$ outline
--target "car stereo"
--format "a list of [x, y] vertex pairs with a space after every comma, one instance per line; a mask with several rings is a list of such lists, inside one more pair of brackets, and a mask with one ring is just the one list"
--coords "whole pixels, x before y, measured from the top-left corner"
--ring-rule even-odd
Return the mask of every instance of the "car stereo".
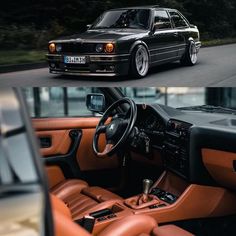
[[163, 160], [164, 166], [168, 169], [185, 178], [189, 178], [189, 156], [190, 134], [190, 129], [192, 125], [188, 123], [176, 120], [170, 120], [167, 125], [167, 128], [164, 135], [165, 135], [165, 140], [163, 143]]

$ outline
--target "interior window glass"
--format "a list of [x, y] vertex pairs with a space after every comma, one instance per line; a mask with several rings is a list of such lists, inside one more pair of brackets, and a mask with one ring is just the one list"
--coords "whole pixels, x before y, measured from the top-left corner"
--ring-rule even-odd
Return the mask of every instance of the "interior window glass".
[[187, 27], [188, 25], [185, 19], [177, 12], [170, 12], [170, 15], [174, 23], [175, 27]]
[[86, 95], [90, 93], [101, 93], [99, 89], [93, 88], [75, 87], [68, 87], [70, 88], [65, 88], [67, 89], [68, 101], [68, 115], [71, 116], [79, 116], [77, 115], [84, 116], [90, 116], [94, 114], [95, 113], [93, 113], [87, 109], [86, 102]]
[[0, 184], [11, 184], [13, 181], [13, 177], [11, 172], [10, 167], [8, 163], [7, 158], [2, 147], [2, 137], [0, 137], [0, 147], [1, 145], [0, 152]]
[[[27, 139], [26, 135], [27, 134], [23, 133], [22, 134], [14, 135], [9, 137], [4, 140], [9, 148], [7, 148], [7, 160], [14, 177], [14, 182], [27, 183], [31, 183], [37, 181], [37, 176], [36, 172], [32, 158], [29, 145]], [[15, 148], [10, 148], [10, 147], [14, 147]]]
[[170, 20], [166, 11], [155, 11], [155, 22], [154, 20], [155, 28], [158, 29], [166, 29], [171, 28], [171, 24]]
[[141, 88], [134, 88], [128, 87], [126, 88], [122, 88], [123, 93], [127, 96], [131, 98], [136, 102], [139, 103], [162, 104], [174, 107], [183, 107], [188, 106], [201, 105], [206, 104], [206, 88], [184, 87], [149, 87], [145, 88], [139, 87]]
[[29, 108], [31, 117], [65, 117], [72, 116], [70, 117], [77, 116], [94, 116], [98, 114], [96, 114], [88, 110], [86, 106], [86, 95], [89, 93], [95, 93], [93, 92], [102, 93], [98, 88], [72, 87], [43, 87], [41, 88], [26, 88], [23, 90], [25, 98]]

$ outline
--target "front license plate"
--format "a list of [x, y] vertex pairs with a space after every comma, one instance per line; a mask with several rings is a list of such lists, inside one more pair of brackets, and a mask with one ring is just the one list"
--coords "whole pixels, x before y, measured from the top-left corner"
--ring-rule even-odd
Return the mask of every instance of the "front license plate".
[[69, 64], [86, 64], [86, 57], [84, 56], [65, 56], [64, 59], [64, 63]]

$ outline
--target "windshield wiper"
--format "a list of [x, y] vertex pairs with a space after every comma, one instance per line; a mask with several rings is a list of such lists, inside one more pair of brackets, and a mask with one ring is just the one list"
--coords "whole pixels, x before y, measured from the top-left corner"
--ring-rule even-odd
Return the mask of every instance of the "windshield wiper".
[[223, 113], [236, 115], [236, 110], [234, 109], [221, 107], [221, 106], [205, 105], [200, 105], [202, 106], [198, 106], [182, 107], [177, 109], [184, 110], [188, 110], [201, 111], [215, 113]]

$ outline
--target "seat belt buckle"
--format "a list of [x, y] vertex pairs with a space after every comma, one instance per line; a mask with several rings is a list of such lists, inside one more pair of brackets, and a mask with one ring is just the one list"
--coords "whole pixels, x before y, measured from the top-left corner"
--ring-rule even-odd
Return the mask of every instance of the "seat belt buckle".
[[79, 225], [83, 227], [84, 229], [90, 233], [92, 233], [94, 226], [95, 222], [95, 218], [89, 215], [84, 216], [82, 219], [76, 221]]

